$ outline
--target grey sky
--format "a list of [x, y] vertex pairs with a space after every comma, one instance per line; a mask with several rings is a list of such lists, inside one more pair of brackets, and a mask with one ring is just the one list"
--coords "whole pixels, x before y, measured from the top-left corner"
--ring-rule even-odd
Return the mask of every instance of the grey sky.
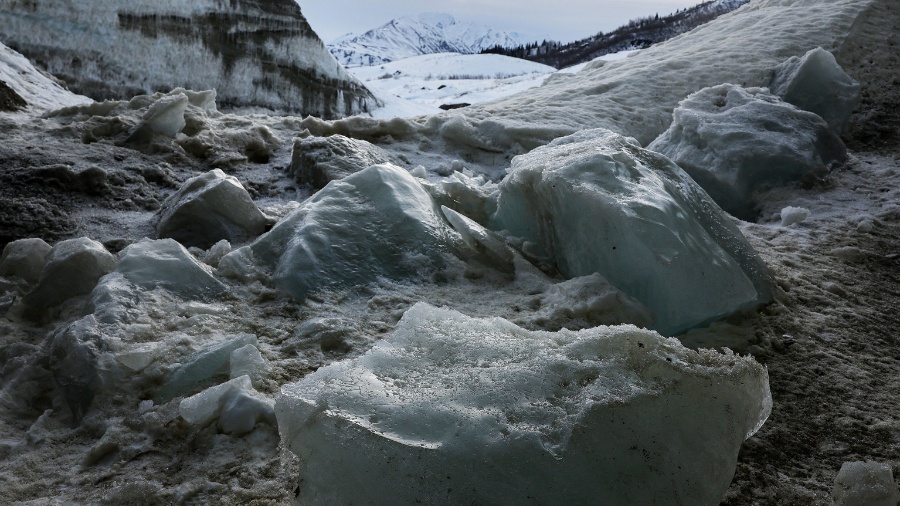
[[608, 31], [634, 18], [656, 14], [665, 15], [678, 9], [698, 4], [704, 0], [445, 0], [425, 3], [420, 0], [298, 0], [302, 10], [314, 29], [326, 43], [347, 33], [361, 33], [398, 17], [426, 12], [445, 12], [465, 21], [478, 21], [501, 30], [516, 31], [566, 42], [592, 35], [599, 31]]

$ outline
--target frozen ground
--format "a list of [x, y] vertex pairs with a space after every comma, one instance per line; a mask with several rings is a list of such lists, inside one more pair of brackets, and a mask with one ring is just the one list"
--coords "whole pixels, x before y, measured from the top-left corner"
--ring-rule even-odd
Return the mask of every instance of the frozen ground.
[[[734, 318], [682, 337], [687, 345], [709, 347], [728, 346], [767, 365], [774, 404], [771, 417], [756, 435], [744, 443], [724, 504], [829, 504], [832, 484], [843, 462], [866, 459], [887, 463], [900, 476], [900, 343], [896, 332], [900, 319], [900, 134], [898, 87], [900, 6], [888, 0], [826, 2], [755, 0], [744, 24], [733, 13], [717, 26], [734, 35], [720, 52], [727, 58], [751, 41], [764, 40], [766, 23], [796, 15], [813, 19], [798, 23], [753, 62], [717, 62], [712, 52], [697, 57], [703, 80], [738, 77], [742, 67], [755, 85], [766, 68], [821, 44], [833, 49], [847, 72], [863, 84], [863, 97], [846, 136], [851, 158], [818, 186], [773, 189], [757, 200], [765, 203], [758, 223], [739, 222], [739, 227], [773, 271], [780, 290], [776, 301], [757, 315]], [[474, 317], [500, 316], [532, 331], [589, 326], [584, 316], [556, 310], [552, 287], [561, 284], [557, 275], [534, 268], [513, 273], [450, 262], [440, 279], [381, 280], [356, 290], [322, 292], [297, 304], [262, 283], [239, 283], [218, 277], [229, 289], [222, 299], [183, 301], [162, 290], [141, 291], [137, 303], [109, 308], [129, 314], [127, 322], [107, 325], [112, 364], [134, 364], [135, 357], [151, 357], [150, 364], [126, 375], [122, 366], [110, 367], [84, 420], [76, 427], [47, 370], [20, 374], [55, 328], [82, 316], [86, 297], [76, 298], [43, 322], [9, 314], [0, 320], [0, 479], [5, 501], [16, 504], [289, 504], [299, 487], [297, 458], [279, 444], [279, 432], [266, 421], [240, 438], [221, 433], [216, 425], [193, 427], [180, 414], [178, 400], [167, 402], [156, 395], [176, 365], [237, 334], [253, 334], [271, 369], [252, 386], [267, 397], [322, 366], [361, 355], [394, 329], [401, 315], [418, 301], [448, 307]], [[361, 120], [327, 123], [288, 117], [213, 115], [201, 121], [214, 136], [129, 146], [115, 135], [136, 113], [90, 118], [73, 114], [39, 118], [43, 110], [1, 114], [0, 243], [16, 237], [41, 236], [50, 242], [85, 235], [104, 243], [113, 253], [155, 230], [154, 215], [165, 198], [190, 177], [218, 166], [238, 178], [265, 213], [280, 218], [313, 192], [290, 175], [291, 141], [304, 127], [320, 133], [333, 129], [376, 142], [410, 170], [421, 164], [432, 182], [441, 181], [439, 174], [465, 166], [499, 180], [513, 151], [500, 149], [511, 136], [534, 143], [596, 120], [581, 107], [597, 98], [584, 91], [592, 78], [609, 83], [617, 67], [633, 74], [642, 54], [549, 83], [549, 89], [481, 107], [474, 115], [534, 116], [546, 107], [550, 128], [510, 131], [481, 125], [480, 136], [497, 144], [472, 146], [474, 136], [448, 114], [415, 131], [402, 122]], [[665, 72], [631, 103], [609, 105], [619, 129], [635, 128], [636, 117], [664, 118], [664, 111], [704, 82], [690, 81], [662, 94], [654, 85], [666, 81]], [[22, 287], [3, 281], [0, 311], [12, 308]], [[810, 214], [800, 223], [783, 225], [783, 208], [806, 208]], [[684, 72], [685, 58], [664, 66], [676, 82]], [[81, 175], [93, 167], [103, 170], [102, 184], [92, 184]], [[688, 46], [685, 36], [666, 44]], [[700, 41], [714, 37], [708, 26]], [[228, 380], [227, 370], [212, 380]]]

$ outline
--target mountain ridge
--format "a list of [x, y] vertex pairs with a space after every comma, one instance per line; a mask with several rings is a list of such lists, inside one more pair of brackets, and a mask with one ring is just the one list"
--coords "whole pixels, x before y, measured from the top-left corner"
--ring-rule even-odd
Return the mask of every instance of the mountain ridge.
[[600, 32], [592, 36], [567, 43], [546, 40], [540, 44], [534, 43], [522, 45], [516, 47], [498, 46], [486, 49], [482, 52], [520, 58], [552, 66], [560, 69], [587, 62], [604, 55], [629, 50], [642, 49], [689, 31], [718, 17], [745, 5], [751, 0], [709, 0], [662, 17], [658, 15], [634, 19], [628, 23], [608, 33]]
[[362, 34], [347, 34], [329, 43], [328, 48], [338, 61], [348, 67], [377, 65], [418, 55], [447, 52], [466, 54], [478, 53], [490, 47], [514, 47], [538, 39], [516, 32], [500, 31], [479, 23], [460, 21], [448, 14], [440, 13], [423, 13], [418, 15], [396, 18], [378, 27], [367, 31]]

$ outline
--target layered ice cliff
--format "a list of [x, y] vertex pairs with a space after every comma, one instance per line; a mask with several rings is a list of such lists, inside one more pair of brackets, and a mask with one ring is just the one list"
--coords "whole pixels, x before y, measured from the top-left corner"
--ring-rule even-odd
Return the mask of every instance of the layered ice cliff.
[[134, 0], [115, 2], [104, 0], [60, 3], [54, 0], [19, 1], [1, 0], [0, 6], [4, 19], [0, 29], [0, 40], [21, 52], [50, 72], [66, 81], [72, 90], [95, 99], [129, 98], [135, 95], [180, 87], [217, 90], [219, 103], [227, 107], [258, 107], [333, 118], [364, 112], [376, 106], [376, 101], [364, 86], [346, 72], [330, 54], [304, 18], [298, 5], [292, 0], [260, 2], [245, 0], [226, 2], [211, 0], [194, 0], [186, 2]]

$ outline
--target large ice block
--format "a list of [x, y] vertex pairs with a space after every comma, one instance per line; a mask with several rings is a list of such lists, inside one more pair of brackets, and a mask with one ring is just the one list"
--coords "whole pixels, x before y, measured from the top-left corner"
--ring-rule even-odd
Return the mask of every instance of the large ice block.
[[381, 276], [393, 279], [400, 279], [423, 275], [444, 264], [442, 254], [452, 252], [453, 242], [462, 242], [458, 235], [447, 225], [435, 203], [414, 177], [402, 168], [387, 164], [373, 166], [340, 180], [330, 183], [251, 245], [234, 251], [222, 259], [219, 267], [229, 273], [253, 271], [247, 264], [260, 265], [272, 272], [275, 283], [283, 290], [300, 300], [315, 289], [346, 287], [368, 283]]
[[669, 336], [771, 300], [771, 274], [735, 225], [696, 183], [669, 159], [640, 147], [635, 141], [603, 129], [586, 131], [559, 139], [513, 160], [509, 175], [500, 185], [498, 208], [491, 225], [543, 247], [564, 276], [571, 278], [599, 273], [617, 288], [644, 304], [656, 317], [653, 328]]
[[599, 327], [581, 331], [529, 332], [501, 318], [477, 319], [419, 302], [404, 315], [395, 331], [362, 357], [332, 364], [283, 389], [275, 405], [282, 441], [300, 458], [299, 504], [657, 504], [718, 505], [733, 476], [740, 444], [763, 424], [772, 408], [766, 369], [751, 358], [683, 348], [677, 340], [631, 326]]
[[846, 159], [846, 148], [840, 139], [818, 115], [797, 108], [760, 88], [745, 89], [736, 85], [725, 84], [701, 90], [687, 97], [675, 110], [671, 127], [647, 147], [669, 157], [688, 173], [724, 210], [741, 219], [755, 221], [757, 214], [755, 192], [779, 185], [796, 182], [813, 182], [828, 174], [832, 165]]
[[841, 134], [847, 130], [851, 115], [860, 98], [861, 86], [846, 73], [837, 62], [833, 54], [819, 47], [811, 50], [802, 57], [792, 57], [777, 67], [769, 87], [773, 93], [779, 96], [784, 100], [804, 110], [815, 113], [825, 120], [834, 133]]
[[102, 276], [112, 271], [116, 264], [116, 259], [103, 245], [86, 237], [62, 241], [53, 246], [46, 257], [46, 262], [42, 270], [35, 288], [25, 296], [24, 303], [33, 308], [42, 309], [54, 307], [73, 297], [90, 293]]
[[205, 174], [190, 179], [174, 194], [165, 200], [160, 211], [160, 221], [158, 225], [158, 233], [161, 238], [173, 238], [188, 247], [194, 246], [208, 248], [221, 240], [238, 242], [254, 238], [264, 232], [267, 224], [267, 217], [256, 207], [247, 191], [235, 177], [227, 175], [218, 168]]

